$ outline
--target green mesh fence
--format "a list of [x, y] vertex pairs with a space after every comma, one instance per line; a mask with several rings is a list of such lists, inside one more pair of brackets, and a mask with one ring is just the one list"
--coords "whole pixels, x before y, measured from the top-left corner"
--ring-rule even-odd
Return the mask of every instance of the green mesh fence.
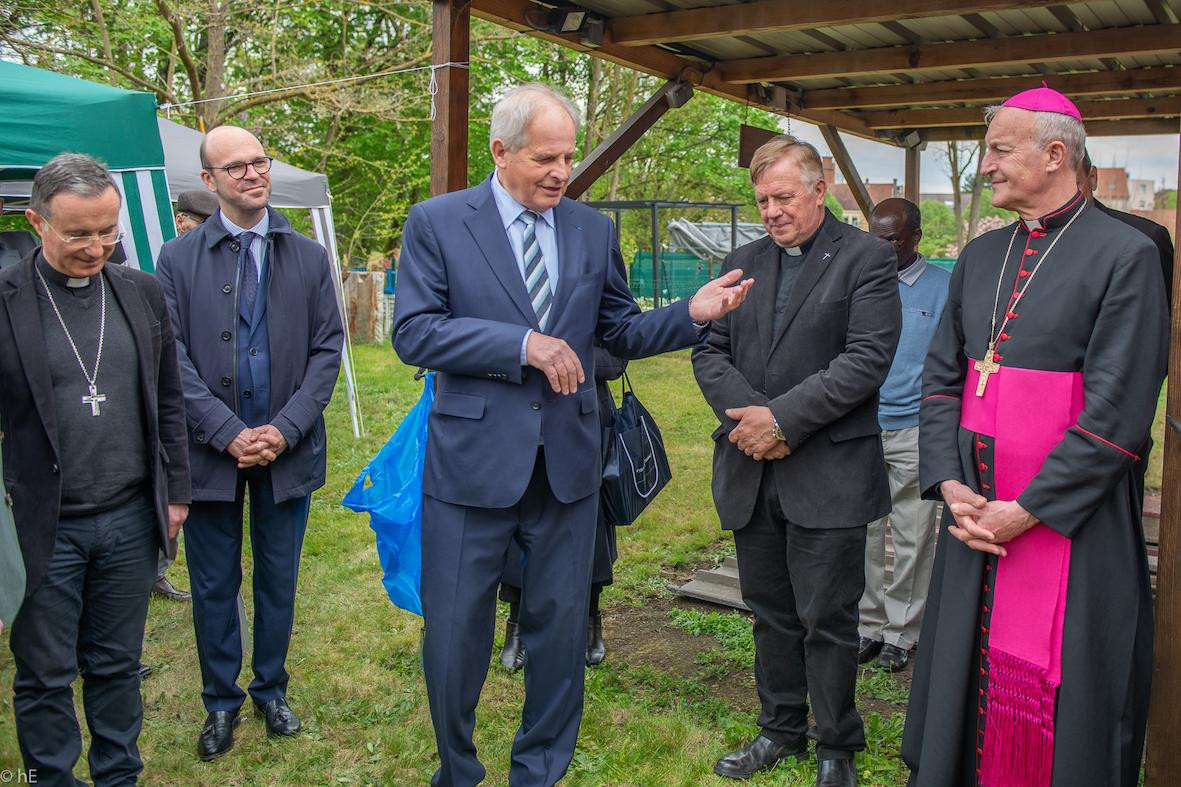
[[[716, 275], [721, 262], [705, 260], [686, 252], [661, 252], [659, 261], [658, 289], [662, 304], [691, 296], [704, 284]], [[634, 297], [651, 299], [653, 295], [653, 276], [652, 253], [640, 250], [635, 256], [630, 267], [629, 284]]]
[[[705, 260], [686, 252], [661, 252], [658, 274], [659, 295], [663, 304], [688, 297], [693, 294], [704, 284], [719, 273], [720, 261]], [[653, 277], [652, 254], [646, 251], [637, 251], [630, 266], [629, 285], [634, 297], [651, 299], [653, 295]], [[957, 259], [945, 258], [928, 258], [928, 262], [951, 272]]]

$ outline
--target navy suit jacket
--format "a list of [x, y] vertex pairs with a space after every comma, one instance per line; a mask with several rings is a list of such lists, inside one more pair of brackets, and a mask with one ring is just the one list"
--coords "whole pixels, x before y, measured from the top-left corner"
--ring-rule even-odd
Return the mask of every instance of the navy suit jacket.
[[560, 501], [569, 503], [597, 492], [600, 485], [600, 430], [593, 370], [593, 345], [596, 338], [615, 356], [636, 359], [688, 346], [699, 339], [684, 301], [642, 314], [629, 290], [612, 222], [594, 209], [564, 197], [555, 209], [559, 263], [558, 284], [547, 334], [565, 340], [580, 359], [586, 379], [574, 395], [554, 394], [543, 372], [521, 365], [520, 351], [527, 329], [539, 327], [488, 180], [476, 187], [432, 198], [411, 208], [405, 227], [399, 268], [392, 343], [404, 363], [439, 370], [437, 396], [429, 420], [423, 492], [446, 503], [495, 509], [515, 504], [523, 495], [533, 470], [540, 438], [544, 440], [546, 469], [551, 490]]
[[[324, 485], [326, 474], [326, 432], [322, 413], [331, 397], [339, 372], [344, 335], [332, 277], [338, 275], [323, 246], [295, 231], [284, 215], [268, 207], [270, 227], [265, 275], [249, 326], [242, 313], [235, 244], [217, 212], [195, 229], [163, 245], [155, 271], [167, 301], [176, 340], [184, 390], [194, 500], [227, 502], [235, 500], [238, 477], [237, 461], [224, 450], [248, 423], [271, 422], [287, 440], [287, 448], [269, 467], [276, 503], [301, 497]], [[255, 386], [265, 377], [268, 388], [265, 406], [254, 402], [248, 413], [243, 406], [245, 383]], [[249, 332], [249, 341], [239, 341], [240, 333]], [[258, 330], [265, 315], [266, 332]], [[243, 379], [248, 368], [252, 379]]]

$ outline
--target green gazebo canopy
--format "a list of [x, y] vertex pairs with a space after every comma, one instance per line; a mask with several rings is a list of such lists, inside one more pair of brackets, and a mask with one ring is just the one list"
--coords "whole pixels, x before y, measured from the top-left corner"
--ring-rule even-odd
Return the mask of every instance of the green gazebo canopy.
[[156, 123], [156, 99], [152, 94], [125, 90], [18, 64], [0, 61], [0, 128], [0, 168], [19, 167], [39, 167], [61, 151], [84, 152], [99, 158], [112, 169], [138, 169], [148, 167], [164, 167], [164, 155]]
[[0, 176], [0, 196], [27, 197], [35, 171], [60, 152], [86, 153], [104, 162], [112, 171], [113, 181], [124, 197], [120, 220], [127, 232], [123, 245], [130, 263], [151, 272], [162, 243], [175, 236], [164, 166], [164, 154], [156, 118], [156, 100], [152, 94], [131, 91], [0, 60]]

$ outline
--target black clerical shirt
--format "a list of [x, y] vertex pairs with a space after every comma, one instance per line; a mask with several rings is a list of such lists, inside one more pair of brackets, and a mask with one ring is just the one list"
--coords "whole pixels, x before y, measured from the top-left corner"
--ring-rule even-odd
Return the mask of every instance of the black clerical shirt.
[[[98, 513], [121, 505], [143, 489], [148, 476], [146, 443], [137, 349], [129, 324], [112, 291], [106, 283], [106, 318], [102, 355], [95, 387], [107, 400], [100, 403], [98, 417], [81, 398], [89, 393], [87, 381], [39, 279], [36, 284], [41, 325], [52, 382], [62, 483], [61, 516], [74, 516]], [[84, 287], [68, 287], [68, 277], [53, 268], [38, 253], [36, 265], [49, 287], [88, 373], [94, 372], [99, 337], [101, 276], [93, 276]]]

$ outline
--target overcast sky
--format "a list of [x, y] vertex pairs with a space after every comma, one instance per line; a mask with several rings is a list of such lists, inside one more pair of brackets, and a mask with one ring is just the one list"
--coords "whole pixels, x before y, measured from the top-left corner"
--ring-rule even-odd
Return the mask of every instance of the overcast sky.
[[[1178, 168], [1178, 138], [1175, 134], [1120, 137], [1093, 137], [1088, 142], [1088, 149], [1095, 164], [1099, 166], [1124, 166], [1132, 178], [1152, 179], [1158, 188], [1176, 188]], [[896, 178], [901, 183], [904, 179], [904, 151], [894, 146], [841, 134], [861, 176], [873, 182], [889, 182]], [[922, 155], [920, 168], [921, 192], [950, 192], [951, 186], [945, 163], [937, 151], [944, 143], [930, 143]], [[814, 144], [824, 156], [830, 153], [817, 126], [794, 120], [790, 125], [790, 132]], [[838, 173], [838, 180], [845, 180]]]

